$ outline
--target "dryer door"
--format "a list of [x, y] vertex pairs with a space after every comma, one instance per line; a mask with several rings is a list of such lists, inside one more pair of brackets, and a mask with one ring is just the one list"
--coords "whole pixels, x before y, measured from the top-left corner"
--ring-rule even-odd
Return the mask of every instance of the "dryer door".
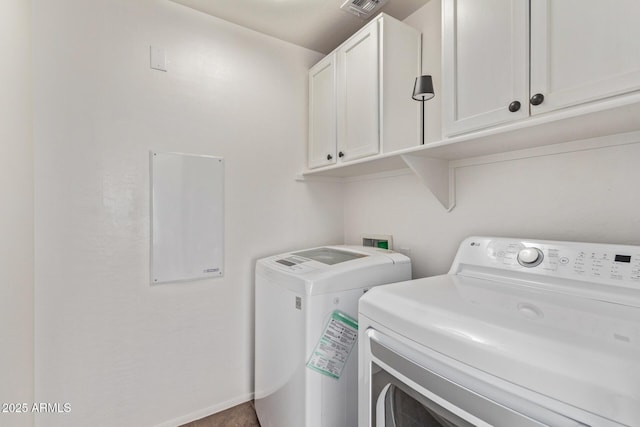
[[455, 426], [466, 427], [473, 427], [473, 425], [452, 412], [429, 400], [404, 384], [391, 379], [384, 387], [376, 403], [376, 427], [394, 426], [392, 427], [440, 426], [451, 427]]
[[420, 353], [391, 338], [370, 329], [367, 333], [370, 346], [371, 380], [371, 425], [377, 427], [442, 427], [507, 426], [532, 427], [546, 426], [563, 427], [578, 427], [587, 425], [519, 396], [511, 390], [500, 388], [448, 366], [424, 353]]

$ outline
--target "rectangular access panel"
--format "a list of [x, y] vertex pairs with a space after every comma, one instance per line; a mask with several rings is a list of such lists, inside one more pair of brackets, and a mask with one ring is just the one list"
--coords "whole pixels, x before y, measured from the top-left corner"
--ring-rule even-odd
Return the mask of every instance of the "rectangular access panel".
[[151, 283], [161, 283], [223, 276], [224, 260], [224, 160], [220, 157], [174, 153], [150, 152], [151, 172]]

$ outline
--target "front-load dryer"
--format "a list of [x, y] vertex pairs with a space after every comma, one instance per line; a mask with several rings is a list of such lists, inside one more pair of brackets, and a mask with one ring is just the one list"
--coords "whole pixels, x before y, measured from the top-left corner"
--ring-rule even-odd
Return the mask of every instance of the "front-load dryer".
[[408, 281], [374, 289], [359, 301], [360, 361], [360, 427], [442, 426], [505, 427], [587, 427], [640, 426], [640, 252], [640, 246], [631, 246], [488, 237], [472, 237], [462, 242], [449, 274]]
[[411, 279], [411, 260], [402, 254], [377, 248], [353, 246], [327, 246], [272, 256], [259, 260], [256, 265], [255, 293], [255, 409], [262, 427], [352, 427], [357, 425], [358, 380], [357, 375], [357, 319], [359, 298], [372, 287]]

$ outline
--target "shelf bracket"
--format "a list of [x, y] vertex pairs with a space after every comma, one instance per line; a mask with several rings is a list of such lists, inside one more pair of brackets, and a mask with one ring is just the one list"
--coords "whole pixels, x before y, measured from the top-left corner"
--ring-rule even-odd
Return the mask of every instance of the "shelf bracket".
[[414, 174], [420, 178], [422, 182], [445, 208], [449, 213], [455, 206], [455, 169], [451, 166], [450, 161], [447, 160], [415, 155], [405, 154], [400, 156]]

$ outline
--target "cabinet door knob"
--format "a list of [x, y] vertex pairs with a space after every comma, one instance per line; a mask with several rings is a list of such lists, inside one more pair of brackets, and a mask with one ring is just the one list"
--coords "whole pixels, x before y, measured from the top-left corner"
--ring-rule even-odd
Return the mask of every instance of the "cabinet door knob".
[[340, 158], [344, 157], [345, 154], [341, 151], [338, 153], [338, 155]]
[[521, 103], [518, 101], [514, 101], [509, 104], [508, 108], [510, 112], [517, 112], [521, 107]]
[[327, 160], [332, 160], [333, 158], [334, 157], [330, 154], [327, 154]]
[[530, 98], [530, 103], [535, 106], [540, 105], [544, 100], [544, 95], [539, 93], [534, 95]]

